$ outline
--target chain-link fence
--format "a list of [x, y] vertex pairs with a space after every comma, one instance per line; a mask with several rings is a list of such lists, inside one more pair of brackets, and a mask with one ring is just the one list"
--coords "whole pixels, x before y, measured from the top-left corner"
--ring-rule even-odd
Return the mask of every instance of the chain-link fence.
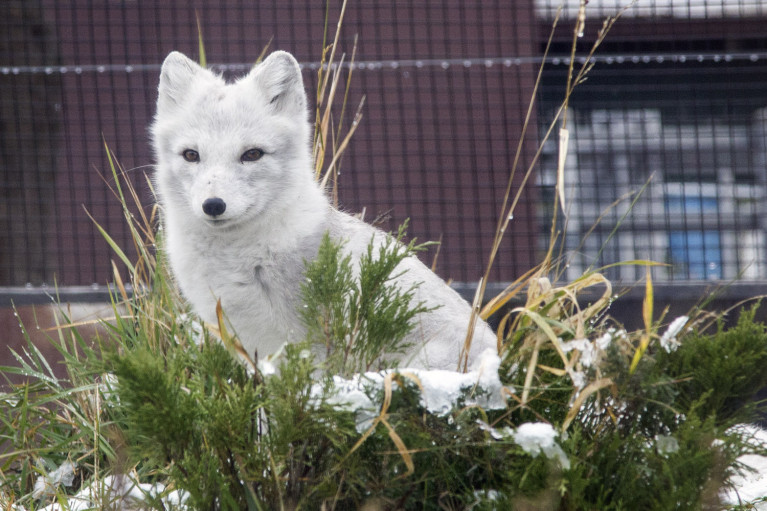
[[[569, 254], [569, 278], [588, 268], [636, 258], [669, 263], [657, 271], [657, 280], [686, 281], [743, 279], [758, 281], [767, 277], [764, 211], [767, 105], [767, 6], [759, 0], [638, 0], [613, 27], [593, 57], [594, 67], [570, 98], [566, 125], [570, 132], [569, 155], [564, 168], [567, 216], [558, 215], [563, 253]], [[84, 208], [123, 246], [130, 246], [119, 205], [110, 192], [104, 142], [108, 144], [151, 201], [143, 175], [152, 173], [147, 128], [153, 113], [160, 62], [174, 48], [197, 58], [199, 19], [209, 64], [229, 77], [243, 73], [266, 46], [291, 51], [301, 61], [311, 101], [326, 28], [332, 38], [341, 2], [178, 2], [136, 2], [81, 0], [7, 0], [0, 10], [0, 286], [105, 284], [111, 280], [111, 251], [96, 231]], [[538, 0], [507, 2], [348, 2], [341, 34], [341, 50], [350, 54], [358, 37], [349, 113], [365, 95], [364, 118], [342, 163], [339, 193], [343, 209], [366, 212], [366, 218], [385, 217], [388, 229], [409, 218], [413, 237], [442, 241], [436, 268], [441, 275], [459, 282], [476, 282], [485, 265], [531, 97], [536, 99], [512, 190], [514, 194], [565, 94], [575, 24], [585, 18], [583, 36], [576, 39], [575, 68], [581, 65], [603, 26], [603, 19], [622, 10], [620, 0], [590, 0], [582, 17], [578, 1]], [[558, 156], [555, 128], [518, 206], [491, 278], [497, 283], [511, 281], [539, 261], [548, 243]], [[620, 266], [610, 270], [610, 277], [629, 283], [643, 276], [644, 268]], [[538, 90], [536, 80], [555, 17], [557, 23]]]

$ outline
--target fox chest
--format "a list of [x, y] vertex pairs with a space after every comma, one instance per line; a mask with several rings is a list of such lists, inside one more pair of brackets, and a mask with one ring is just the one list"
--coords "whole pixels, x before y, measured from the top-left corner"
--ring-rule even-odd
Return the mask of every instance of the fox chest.
[[304, 264], [288, 254], [272, 253], [267, 250], [244, 252], [229, 246], [216, 249], [203, 247], [194, 251], [183, 251], [171, 257], [173, 269], [184, 295], [198, 313], [207, 321], [216, 323], [216, 304], [220, 299], [225, 317], [244, 342], [255, 336], [261, 340], [257, 344], [279, 345], [299, 329], [297, 310]]

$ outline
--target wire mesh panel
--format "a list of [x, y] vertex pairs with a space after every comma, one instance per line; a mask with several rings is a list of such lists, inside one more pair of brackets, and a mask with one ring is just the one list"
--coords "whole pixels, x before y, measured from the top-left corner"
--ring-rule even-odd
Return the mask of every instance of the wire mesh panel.
[[[147, 127], [152, 117], [160, 65], [165, 55], [175, 49], [197, 58], [199, 17], [209, 64], [229, 78], [246, 72], [266, 44], [293, 52], [303, 65], [310, 99], [316, 86], [317, 64], [327, 37], [332, 38], [341, 3], [303, 2], [167, 2], [147, 4], [41, 0], [3, 3], [3, 48], [0, 60], [3, 129], [2, 182], [0, 285], [105, 283], [111, 279], [110, 253], [84, 212], [84, 207], [122, 246], [129, 246], [121, 212], [101, 173], [108, 172], [104, 147], [105, 141], [140, 186], [152, 160], [148, 147]], [[484, 267], [512, 161], [509, 149], [516, 145], [525, 108], [518, 98], [531, 96], [536, 71], [529, 62], [518, 59], [535, 53], [533, 6], [528, 3], [486, 3], [481, 10], [459, 1], [417, 5], [407, 2], [367, 2], [350, 2], [346, 10], [339, 51], [350, 54], [358, 36], [358, 51], [347, 115], [365, 94], [364, 119], [341, 166], [340, 204], [345, 210], [365, 211], [368, 219], [385, 216], [384, 227], [391, 228], [411, 217], [410, 235], [443, 242], [437, 264], [441, 274], [459, 281], [476, 281]], [[494, 276], [506, 280], [533, 263], [537, 251], [534, 203], [527, 194], [519, 207], [518, 241], [507, 248]]]
[[[641, 0], [626, 10], [590, 60], [596, 64], [570, 98], [566, 126], [571, 134], [564, 171], [567, 216], [558, 216], [570, 279], [588, 268], [636, 258], [669, 263], [656, 271], [658, 279], [690, 281], [744, 277], [755, 281], [767, 277], [764, 219], [767, 83], [767, 40], [764, 36], [767, 9], [760, 0]], [[198, 18], [210, 64], [229, 78], [245, 73], [265, 46], [292, 51], [303, 65], [309, 100], [313, 101], [319, 56], [340, 15], [340, 2], [166, 2], [142, 3], [83, 0], [7, 0], [0, 11], [0, 286], [104, 284], [111, 280], [111, 253], [86, 214], [85, 209], [124, 247], [130, 246], [121, 210], [111, 192], [104, 143], [108, 144], [152, 204], [143, 173], [152, 174], [147, 128], [153, 114], [160, 63], [171, 49], [198, 57]], [[343, 160], [339, 185], [340, 207], [379, 219], [390, 229], [410, 217], [412, 237], [442, 241], [436, 268], [441, 275], [462, 282], [476, 282], [486, 263], [531, 97], [537, 98], [511, 190], [513, 197], [563, 99], [577, 20], [586, 20], [582, 37], [576, 39], [575, 65], [580, 66], [600, 34], [604, 18], [624, 10], [622, 0], [533, 0], [510, 2], [379, 2], [349, 1], [341, 33], [341, 50], [350, 55], [356, 37], [358, 45], [345, 124], [364, 94], [363, 120]], [[495, 282], [511, 281], [538, 262], [548, 245], [558, 158], [556, 128], [520, 201], [491, 276]], [[610, 269], [610, 277], [632, 282], [644, 275], [635, 265]], [[534, 87], [554, 18], [558, 18], [539, 89]]]
[[[695, 0], [649, 0], [628, 8], [599, 47], [586, 81], [577, 87], [569, 103], [568, 124], [570, 139], [565, 174], [568, 196], [564, 249], [575, 253], [569, 260], [568, 277], [574, 278], [587, 269], [632, 260], [650, 260], [667, 264], [654, 270], [655, 279], [672, 281], [763, 280], [767, 275], [765, 244], [765, 107], [767, 103], [767, 54], [763, 28], [767, 9], [761, 1]], [[572, 31], [581, 3], [569, 2], [562, 11], [565, 29], [553, 39], [554, 56], [544, 76], [540, 105], [543, 116], [552, 117], [561, 103], [568, 73]], [[621, 11], [620, 5], [608, 0], [586, 5], [584, 36], [577, 40], [579, 55], [586, 55], [599, 36], [603, 16]], [[552, 186], [556, 175], [558, 146], [549, 142], [542, 172], [545, 186]], [[645, 275], [642, 265], [623, 265], [609, 270], [610, 277], [632, 283]], [[559, 3], [538, 2], [541, 25], [556, 16]], [[582, 65], [582, 57], [577, 57], [575, 67]]]

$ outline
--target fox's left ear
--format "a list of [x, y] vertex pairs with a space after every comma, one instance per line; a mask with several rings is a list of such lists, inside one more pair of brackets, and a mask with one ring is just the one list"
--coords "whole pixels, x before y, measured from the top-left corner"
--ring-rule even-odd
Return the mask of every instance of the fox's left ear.
[[289, 53], [282, 51], [276, 51], [271, 54], [253, 69], [247, 77], [267, 99], [269, 104], [275, 113], [306, 116], [306, 98], [303, 86], [303, 81], [299, 65], [295, 58]]

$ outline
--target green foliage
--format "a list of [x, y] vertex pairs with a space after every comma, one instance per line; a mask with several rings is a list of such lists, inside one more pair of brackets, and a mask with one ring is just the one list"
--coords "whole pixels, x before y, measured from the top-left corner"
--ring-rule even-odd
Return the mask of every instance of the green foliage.
[[630, 358], [615, 345], [601, 370], [615, 381], [610, 394], [581, 409], [577, 426], [576, 443], [571, 445], [579, 462], [567, 476], [568, 484], [579, 491], [568, 492], [564, 500], [574, 509], [697, 509], [718, 505], [718, 490], [732, 474], [738, 457], [753, 450], [746, 435], [740, 435], [734, 425], [753, 422], [764, 407], [754, 400], [757, 392], [764, 387], [767, 376], [767, 332], [764, 325], [754, 322], [756, 307], [742, 313], [735, 327], [726, 330], [721, 322], [716, 333], [708, 335], [691, 331], [676, 350], [665, 350], [655, 343], [633, 374], [627, 368]]
[[[35, 502], [31, 495], [36, 481], [40, 475], [54, 470], [69, 459], [76, 459], [85, 471], [92, 472], [96, 467], [115, 461], [116, 453], [101, 426], [99, 415], [100, 385], [99, 365], [84, 362], [92, 357], [96, 359], [96, 351], [73, 329], [61, 329], [57, 338], [48, 339], [66, 365], [67, 376], [59, 377], [40, 349], [32, 343], [23, 325], [21, 325], [27, 344], [23, 353], [13, 353], [18, 365], [0, 367], [0, 374], [4, 381], [0, 382], [0, 508], [11, 502], [26, 508], [34, 508]], [[11, 383], [10, 374], [23, 378], [23, 383]], [[66, 325], [70, 321], [63, 311], [59, 314]], [[65, 487], [61, 492], [72, 491]]]
[[334, 459], [324, 454], [334, 445], [343, 444], [349, 428], [349, 414], [336, 413], [321, 399], [313, 399], [312, 392], [314, 363], [295, 346], [289, 346], [280, 372], [263, 383], [257, 375], [251, 374], [220, 343], [206, 338], [200, 345], [171, 345], [164, 359], [144, 347], [117, 357], [114, 370], [119, 380], [120, 411], [124, 414], [118, 422], [135, 459], [154, 466], [190, 494], [190, 504], [196, 509], [247, 509], [262, 506], [269, 510], [272, 503], [313, 491], [317, 479], [329, 468], [323, 464]]
[[399, 228], [397, 237], [387, 236], [377, 250], [372, 239], [359, 261], [358, 277], [356, 278], [350, 255], [345, 253], [341, 244], [334, 243], [326, 232], [320, 245], [316, 260], [306, 263], [305, 281], [301, 288], [305, 306], [301, 310], [303, 320], [307, 327], [309, 341], [323, 347], [328, 372], [345, 376], [374, 369], [379, 370], [390, 366], [392, 359], [405, 352], [410, 346], [403, 338], [413, 329], [413, 317], [431, 309], [413, 301], [417, 283], [404, 289], [394, 283], [397, 267], [404, 259], [425, 248], [426, 244], [416, 245], [414, 240], [406, 245], [402, 243], [407, 223]]
[[694, 332], [687, 336], [681, 349], [671, 353], [659, 352], [655, 373], [664, 373], [671, 379], [679, 380], [675, 401], [682, 409], [691, 407], [695, 402], [698, 413], [702, 416], [715, 418], [717, 423], [726, 426], [752, 419], [757, 404], [753, 401], [757, 393], [767, 385], [767, 326], [754, 320], [758, 307], [754, 306], [749, 310], [743, 310], [734, 328], [726, 329], [724, 323], [719, 320], [716, 334], [710, 335]]

